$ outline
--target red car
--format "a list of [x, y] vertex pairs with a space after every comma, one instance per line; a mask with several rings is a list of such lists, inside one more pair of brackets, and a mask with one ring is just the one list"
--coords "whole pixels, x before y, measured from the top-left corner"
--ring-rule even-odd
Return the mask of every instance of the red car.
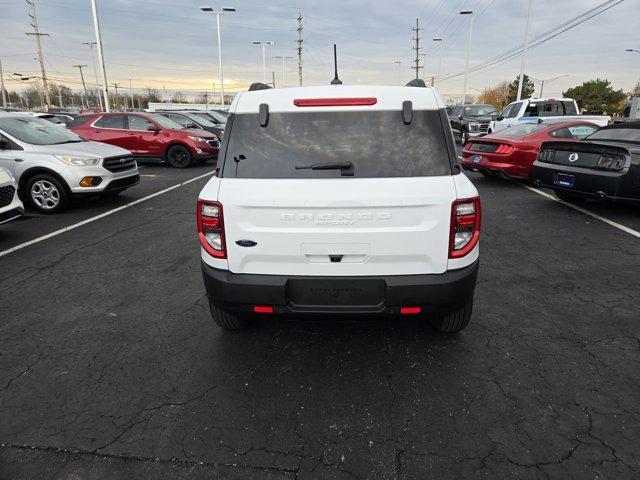
[[77, 116], [68, 128], [85, 139], [106, 143], [121, 147], [131, 151], [136, 160], [143, 160], [153, 162], [167, 162], [178, 168], [185, 168], [193, 162], [204, 162], [211, 159], [217, 159], [220, 143], [219, 137], [203, 130], [195, 130], [187, 129], [163, 116], [151, 113], [114, 113], [89, 114]]
[[538, 155], [542, 142], [551, 140], [560, 141], [576, 141], [584, 138], [597, 130], [599, 126], [589, 122], [577, 120], [567, 121], [558, 120], [546, 122], [524, 123], [482, 137], [470, 138], [462, 151], [462, 167], [466, 170], [478, 171], [486, 176], [503, 176], [526, 179], [531, 179], [532, 166]]

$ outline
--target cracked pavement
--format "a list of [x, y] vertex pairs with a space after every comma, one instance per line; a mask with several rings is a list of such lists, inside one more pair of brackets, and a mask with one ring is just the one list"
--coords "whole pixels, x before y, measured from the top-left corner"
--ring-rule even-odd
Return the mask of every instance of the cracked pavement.
[[[206, 179], [194, 182], [119, 213], [0, 258], [0, 479], [202, 478], [329, 479], [635, 479], [640, 478], [640, 280], [640, 243], [632, 236], [508, 182], [470, 174], [484, 201], [480, 273], [471, 325], [459, 335], [440, 335], [423, 323], [405, 320], [368, 322], [263, 320], [241, 333], [222, 333], [211, 321], [201, 279], [194, 215], [195, 199]], [[639, 214], [629, 206], [597, 206], [599, 213], [628, 218], [632, 229]], [[175, 171], [157, 169], [158, 177], [171, 177]], [[45, 222], [70, 222], [61, 215]]]

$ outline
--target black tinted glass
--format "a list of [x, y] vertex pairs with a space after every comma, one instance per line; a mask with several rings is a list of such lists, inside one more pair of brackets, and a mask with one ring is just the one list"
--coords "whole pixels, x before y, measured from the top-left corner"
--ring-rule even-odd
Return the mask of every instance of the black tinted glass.
[[98, 127], [105, 128], [124, 129], [124, 121], [125, 115], [106, 115], [97, 120], [94, 125]]
[[[350, 162], [354, 165], [354, 177], [405, 177], [451, 175], [451, 169], [445, 133], [439, 111], [413, 111], [412, 123], [405, 125], [400, 111], [376, 111], [372, 112], [318, 112], [270, 113], [267, 127], [260, 127], [258, 114], [240, 114], [234, 116], [224, 163], [222, 176], [244, 178], [341, 178], [341, 170], [323, 170], [297, 169], [294, 167]], [[247, 158], [239, 160], [241, 154]]]

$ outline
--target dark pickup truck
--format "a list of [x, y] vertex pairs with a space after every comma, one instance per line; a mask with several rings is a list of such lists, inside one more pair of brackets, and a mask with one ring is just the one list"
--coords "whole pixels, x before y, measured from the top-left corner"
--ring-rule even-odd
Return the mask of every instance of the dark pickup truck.
[[460, 144], [464, 146], [470, 137], [476, 137], [487, 133], [490, 122], [499, 115], [498, 111], [493, 105], [477, 104], [472, 105], [464, 105], [455, 106], [449, 118], [454, 137], [459, 140]]

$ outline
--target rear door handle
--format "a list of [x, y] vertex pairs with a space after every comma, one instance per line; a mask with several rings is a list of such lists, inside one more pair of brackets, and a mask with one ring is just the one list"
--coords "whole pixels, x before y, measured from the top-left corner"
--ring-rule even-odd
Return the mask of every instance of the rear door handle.
[[14, 161], [17, 162], [22, 162], [25, 161], [21, 158], [14, 158]]

